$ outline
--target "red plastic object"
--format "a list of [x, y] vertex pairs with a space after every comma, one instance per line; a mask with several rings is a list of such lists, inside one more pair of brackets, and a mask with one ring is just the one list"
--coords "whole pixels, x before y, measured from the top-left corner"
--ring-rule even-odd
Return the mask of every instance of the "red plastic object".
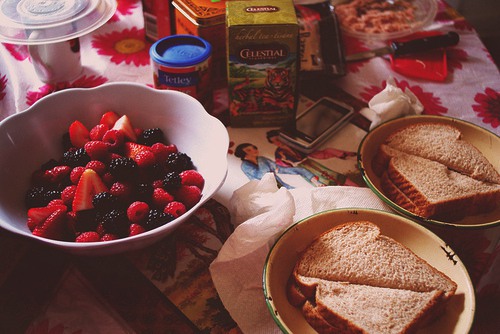
[[[398, 73], [412, 77], [443, 82], [446, 78], [448, 73], [447, 68], [447, 61], [446, 50], [443, 48], [411, 55], [394, 57], [395, 56], [390, 55], [391, 68]], [[398, 41], [402, 41], [441, 34], [440, 32], [419, 32], [407, 37], [398, 39]]]

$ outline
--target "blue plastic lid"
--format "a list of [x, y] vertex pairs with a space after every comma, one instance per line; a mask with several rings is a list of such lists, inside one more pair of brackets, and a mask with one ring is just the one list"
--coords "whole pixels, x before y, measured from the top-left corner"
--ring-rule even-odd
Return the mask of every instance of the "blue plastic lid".
[[188, 35], [172, 35], [159, 40], [152, 45], [150, 49], [150, 57], [156, 62], [164, 66], [177, 67], [186, 67], [195, 65], [202, 62], [210, 57], [212, 50], [211, 44], [198, 36]]

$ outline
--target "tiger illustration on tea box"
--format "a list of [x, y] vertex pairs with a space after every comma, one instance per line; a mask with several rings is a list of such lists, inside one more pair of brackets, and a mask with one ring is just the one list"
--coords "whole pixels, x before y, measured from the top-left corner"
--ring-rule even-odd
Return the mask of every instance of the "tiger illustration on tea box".
[[293, 110], [294, 106], [293, 82], [288, 68], [267, 68], [264, 85], [257, 88], [259, 79], [251, 79], [247, 76], [244, 81], [234, 86], [231, 95], [230, 109], [233, 114], [261, 111], [268, 111]]

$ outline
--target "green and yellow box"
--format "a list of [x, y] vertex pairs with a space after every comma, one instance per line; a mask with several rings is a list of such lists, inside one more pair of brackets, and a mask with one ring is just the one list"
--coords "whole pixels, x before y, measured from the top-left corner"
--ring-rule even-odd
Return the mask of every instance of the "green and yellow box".
[[231, 126], [238, 127], [257, 127], [280, 126], [294, 119], [298, 96], [297, 81], [299, 61], [299, 28], [294, 6], [293, 0], [253, 0], [248, 1], [226, 1], [227, 50], [229, 109]]

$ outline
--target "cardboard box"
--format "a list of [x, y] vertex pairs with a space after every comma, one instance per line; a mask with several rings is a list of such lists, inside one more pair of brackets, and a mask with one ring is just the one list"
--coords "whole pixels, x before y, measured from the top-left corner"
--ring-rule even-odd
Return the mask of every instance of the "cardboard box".
[[251, 127], [280, 126], [294, 120], [297, 101], [297, 84], [299, 57], [298, 40], [299, 28], [294, 6], [293, 0], [283, 0], [265, 1], [252, 0], [248, 1], [226, 1], [227, 49], [229, 108], [231, 126], [238, 127]]

